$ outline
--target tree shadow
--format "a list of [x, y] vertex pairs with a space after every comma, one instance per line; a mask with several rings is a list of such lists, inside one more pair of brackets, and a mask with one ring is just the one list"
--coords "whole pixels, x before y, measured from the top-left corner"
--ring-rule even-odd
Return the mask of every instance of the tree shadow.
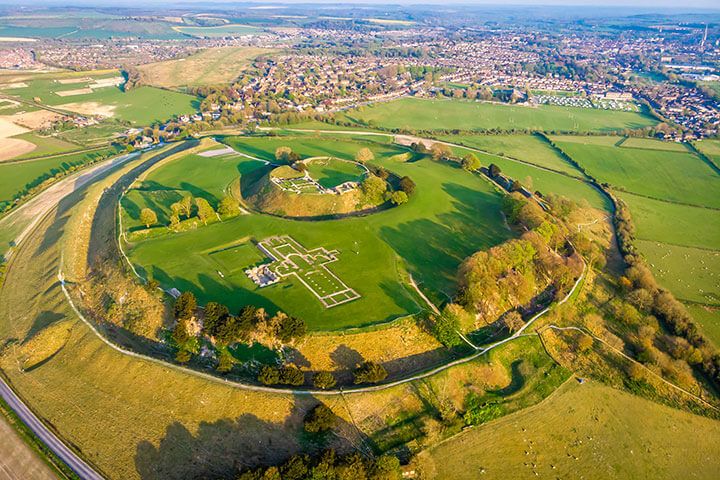
[[43, 310], [37, 315], [33, 321], [32, 325], [26, 334], [23, 343], [27, 342], [31, 338], [40, 331], [44, 329], [53, 323], [67, 317], [63, 314], [47, 310]]
[[235, 478], [241, 469], [273, 465], [286, 461], [293, 454], [316, 454], [324, 447], [331, 447], [341, 452], [351, 452], [359, 434], [354, 427], [341, 420], [333, 430], [334, 435], [328, 435], [320, 442], [308, 436], [303, 429], [303, 420], [308, 411], [320, 403], [313, 397], [295, 395], [289, 415], [282, 421], [277, 423], [261, 419], [250, 413], [244, 413], [236, 418], [226, 418], [211, 422], [200, 422], [195, 434], [177, 420], [168, 426], [163, 437], [157, 442], [145, 440], [136, 445], [135, 466], [141, 480], [152, 480], [215, 478]]
[[364, 360], [361, 354], [357, 351], [343, 344], [337, 347], [330, 355], [331, 360], [341, 369], [349, 370], [353, 370], [359, 366]]

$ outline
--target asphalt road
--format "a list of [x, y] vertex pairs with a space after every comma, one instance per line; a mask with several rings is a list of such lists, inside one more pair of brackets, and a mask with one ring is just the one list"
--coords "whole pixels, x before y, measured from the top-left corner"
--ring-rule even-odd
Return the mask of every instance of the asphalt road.
[[83, 480], [102, 480], [104, 477], [98, 473], [71, 450], [51, 431], [46, 427], [0, 377], [0, 395], [18, 416], [49, 449], [66, 464]]

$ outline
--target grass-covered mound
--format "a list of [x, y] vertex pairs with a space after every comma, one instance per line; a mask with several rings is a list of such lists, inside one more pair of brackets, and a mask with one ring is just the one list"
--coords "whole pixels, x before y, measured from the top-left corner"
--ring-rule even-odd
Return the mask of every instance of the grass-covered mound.
[[[417, 186], [406, 203], [396, 208], [383, 209], [373, 214], [333, 220], [303, 221], [266, 214], [248, 209], [248, 213], [191, 230], [176, 233], [166, 228], [156, 228], [158, 234], [132, 243], [127, 250], [130, 260], [140, 272], [152, 276], [162, 287], [194, 292], [201, 305], [213, 300], [225, 304], [234, 312], [249, 303], [272, 312], [279, 310], [305, 320], [310, 330], [329, 330], [378, 323], [420, 311], [422, 303], [408, 282], [408, 272], [432, 300], [439, 304], [455, 292], [457, 267], [470, 254], [503, 242], [511, 235], [503, 221], [500, 209], [501, 196], [487, 181], [456, 166], [426, 158], [405, 162], [407, 150], [377, 138], [373, 141], [345, 136], [281, 136], [277, 137], [232, 137], [222, 140], [250, 158], [237, 155], [206, 157], [190, 155], [159, 166], [147, 175], [140, 187], [152, 187], [152, 191], [132, 190], [123, 201], [123, 225], [128, 230], [142, 225], [136, 216], [145, 205], [150, 205], [159, 194], [177, 189], [194, 193], [195, 198], [207, 195], [210, 203], [237, 182], [245, 197], [254, 185], [274, 168], [276, 148], [287, 145], [302, 158], [323, 156], [351, 159], [362, 148], [369, 148], [374, 156], [372, 167], [381, 167], [400, 177], [409, 176]], [[338, 252], [336, 261], [327, 265], [333, 273], [361, 297], [333, 308], [325, 308], [300, 281], [292, 277], [267, 287], [260, 288], [245, 275], [244, 270], [267, 259], [253, 243], [270, 237], [288, 235], [308, 250], [319, 248]]]
[[241, 184], [241, 192], [245, 204], [260, 212], [281, 216], [292, 217], [312, 218], [368, 212], [380, 206], [386, 201], [384, 197], [375, 198], [365, 193], [361, 187], [361, 183], [368, 173], [367, 168], [356, 162], [329, 157], [312, 157], [298, 162], [293, 166], [281, 165], [273, 168], [253, 182], [248, 180]]

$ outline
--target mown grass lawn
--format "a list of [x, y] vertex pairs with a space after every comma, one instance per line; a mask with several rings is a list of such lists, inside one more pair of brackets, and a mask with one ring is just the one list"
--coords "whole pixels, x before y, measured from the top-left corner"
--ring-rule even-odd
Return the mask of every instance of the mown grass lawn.
[[[367, 216], [327, 221], [301, 221], [258, 214], [243, 215], [231, 220], [183, 233], [166, 235], [138, 242], [129, 252], [131, 261], [166, 286], [193, 290], [203, 303], [212, 300], [224, 302], [235, 310], [248, 303], [264, 307], [272, 311], [279, 309], [304, 318], [312, 330], [327, 330], [371, 324], [418, 312], [420, 308], [402, 277], [407, 269], [435, 302], [443, 302], [454, 293], [456, 268], [470, 254], [501, 242], [509, 236], [499, 211], [500, 197], [488, 182], [453, 166], [425, 159], [414, 162], [399, 162], [395, 156], [405, 150], [391, 145], [338, 138], [270, 138], [226, 138], [238, 151], [263, 158], [272, 159], [277, 145], [288, 145], [303, 156], [330, 155], [350, 159], [359, 148], [367, 145], [375, 152], [376, 162], [400, 175], [409, 175], [417, 184], [416, 192], [407, 204]], [[329, 265], [330, 269], [363, 298], [328, 310], [295, 279], [261, 289], [257, 288], [242, 272], [244, 265], [234, 272], [222, 272], [223, 267], [212, 258], [216, 251], [255, 239], [288, 234], [308, 249], [319, 247], [339, 251], [339, 261]], [[267, 169], [261, 162], [241, 157], [217, 159], [188, 156], [171, 162], [149, 174], [142, 185], [152, 189], [153, 195], [180, 187], [184, 191], [206, 192], [214, 196], [239, 175], [251, 175], [259, 169]], [[138, 197], [131, 197], [124, 203], [127, 228], [136, 225], [140, 205], [132, 205]], [[134, 194], [147, 197], [147, 193], [140, 191]]]
[[657, 124], [656, 120], [642, 113], [613, 111], [544, 105], [535, 107], [471, 101], [446, 99], [437, 100], [410, 97], [345, 112], [337, 118], [354, 121], [361, 125], [416, 130], [440, 130], [459, 129], [463, 130], [516, 129], [529, 129], [547, 131], [586, 131], [607, 132], [615, 130], [640, 128]]

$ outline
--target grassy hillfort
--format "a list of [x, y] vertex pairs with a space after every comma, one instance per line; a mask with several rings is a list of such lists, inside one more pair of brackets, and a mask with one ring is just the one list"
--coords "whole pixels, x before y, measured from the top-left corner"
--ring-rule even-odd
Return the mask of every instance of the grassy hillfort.
[[[715, 478], [720, 468], [715, 449], [720, 436], [720, 140], [681, 137], [664, 104], [598, 87], [621, 84], [615, 69], [597, 71], [591, 85], [566, 78], [586, 63], [552, 64], [538, 36], [523, 52], [524, 33], [507, 44], [527, 85], [508, 87], [505, 55], [493, 65], [499, 85], [469, 81], [471, 67], [495, 51], [487, 44], [460, 67], [445, 65], [451, 56], [422, 40], [418, 48], [396, 43], [426, 19], [348, 7], [347, 17], [315, 14], [300, 6], [239, 14], [167, 12], [135, 18], [102, 10], [80, 22], [58, 17], [41, 29], [24, 17], [0, 23], [0, 35], [48, 38], [69, 57], [79, 30], [112, 51], [124, 68], [0, 70], [0, 386], [7, 386], [95, 476], [64, 462], [50, 444], [0, 401], [0, 412], [21, 433], [3, 448], [46, 476], [151, 480], [208, 478], [228, 480], [526, 478]], [[361, 42], [318, 41], [317, 31], [334, 31], [349, 21]], [[163, 41], [150, 62], [126, 61], [152, 41]], [[457, 41], [436, 41], [450, 52]]]

